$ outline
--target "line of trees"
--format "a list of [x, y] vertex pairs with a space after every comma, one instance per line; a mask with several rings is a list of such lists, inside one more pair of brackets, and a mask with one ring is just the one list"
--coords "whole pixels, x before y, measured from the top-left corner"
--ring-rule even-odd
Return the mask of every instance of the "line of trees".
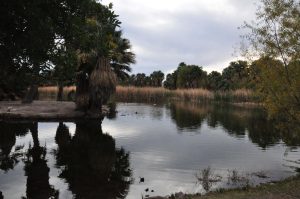
[[227, 67], [220, 73], [216, 71], [212, 71], [209, 75], [203, 68], [196, 65], [188, 65], [184, 63], [180, 63], [177, 69], [172, 73], [167, 75], [164, 83], [164, 87], [169, 89], [186, 88], [205, 88], [211, 90], [233, 90], [242, 88], [246, 88], [253, 89], [254, 87], [252, 79], [252, 75], [251, 70], [252, 66], [247, 61], [243, 61], [239, 60], [240, 61], [235, 61], [230, 63], [228, 67]]
[[233, 90], [241, 88], [254, 88], [254, 84], [252, 75], [251, 70], [252, 66], [246, 61], [239, 60], [235, 62], [231, 62], [229, 66], [220, 73], [216, 71], [212, 71], [209, 75], [203, 68], [196, 65], [188, 65], [183, 62], [179, 64], [177, 68], [173, 73], [167, 74], [164, 80], [164, 74], [160, 71], [155, 71], [148, 76], [143, 73], [139, 73], [135, 75], [132, 75], [123, 81], [119, 81], [121, 85], [143, 87], [151, 86], [154, 87], [159, 87], [163, 86], [168, 89], [193, 88], [205, 88], [211, 90]]
[[119, 84], [124, 86], [128, 86], [147, 87], [161, 87], [164, 79], [164, 73], [160, 71], [153, 71], [148, 77], [145, 73], [141, 73], [133, 74], [127, 78], [120, 81]]

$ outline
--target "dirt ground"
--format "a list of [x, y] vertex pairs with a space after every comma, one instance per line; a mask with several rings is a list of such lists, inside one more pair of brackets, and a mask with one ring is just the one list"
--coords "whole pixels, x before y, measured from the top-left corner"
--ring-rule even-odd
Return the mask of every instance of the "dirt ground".
[[102, 116], [108, 113], [108, 108], [103, 106], [102, 114], [98, 113], [87, 113], [80, 111], [76, 111], [76, 107], [74, 102], [69, 102], [47, 101], [35, 101], [30, 104], [23, 104], [19, 101], [0, 101], [0, 120], [59, 120], [67, 120], [90, 119], [97, 119], [102, 118]]
[[165, 199], [169, 198], [174, 199], [300, 199], [300, 176], [292, 178], [283, 181], [272, 184], [266, 184], [256, 187], [245, 189], [222, 190], [213, 192], [207, 194], [202, 196], [198, 195], [189, 195], [177, 194], [177, 196], [169, 197], [152, 197], [148, 199]]

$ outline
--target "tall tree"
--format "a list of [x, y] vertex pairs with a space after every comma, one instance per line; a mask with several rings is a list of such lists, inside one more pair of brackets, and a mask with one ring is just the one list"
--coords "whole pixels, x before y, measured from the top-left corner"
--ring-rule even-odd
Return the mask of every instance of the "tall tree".
[[299, 0], [261, 0], [261, 5], [256, 14], [256, 21], [251, 24], [246, 22], [245, 28], [249, 28], [252, 31], [247, 35], [245, 35], [249, 45], [245, 52], [249, 55], [263, 58], [258, 62], [256, 62], [256, 66], [261, 72], [260, 80], [261, 84], [262, 95], [267, 108], [272, 116], [285, 114], [281, 117], [288, 121], [297, 121], [299, 124], [300, 112], [300, 66], [299, 62], [300, 56], [300, 4]]
[[176, 83], [177, 83], [176, 87], [179, 88], [194, 88], [205, 87], [206, 82], [206, 78], [207, 74], [201, 67], [194, 65], [187, 65], [184, 63], [180, 63], [178, 68], [177, 69], [177, 78]]
[[[125, 70], [129, 70], [129, 64], [134, 62], [134, 54], [128, 51], [130, 47], [128, 40], [121, 39], [121, 32], [118, 30], [121, 23], [118, 19], [118, 17], [112, 9], [112, 4], [105, 6], [95, 1], [93, 10], [87, 18], [85, 31], [87, 32], [86, 36], [83, 40], [79, 49], [79, 66], [77, 72], [76, 104], [78, 109], [85, 110], [89, 109], [99, 111], [101, 108], [102, 104], [106, 102], [111, 94], [115, 91], [116, 80], [116, 76], [113, 70], [121, 72]], [[114, 64], [114, 68], [110, 67]]]
[[171, 74], [167, 74], [166, 79], [164, 82], [164, 87], [168, 89], [176, 89], [177, 87], [176, 88], [177, 74], [177, 70], [176, 70]]
[[123, 81], [129, 78], [129, 76], [128, 72], [131, 72], [131, 69], [130, 64], [134, 64], [135, 62], [135, 55], [131, 50], [131, 45], [129, 40], [125, 38], [122, 37], [122, 32], [117, 30], [114, 37], [114, 41], [115, 45], [112, 54], [111, 62], [111, 66], [113, 70], [117, 76], [119, 81]]
[[230, 63], [228, 67], [225, 68], [222, 72], [222, 88], [226, 90], [232, 90], [246, 87], [247, 85], [249, 72], [248, 69], [248, 63], [245, 61], [244, 61], [238, 60], [240, 61], [232, 62]]
[[151, 74], [150, 75], [151, 86], [156, 87], [160, 87], [162, 86], [162, 82], [164, 78], [164, 73], [160, 71], [155, 71]]
[[53, 68], [53, 63], [51, 63], [51, 54], [57, 45], [63, 45], [62, 41], [79, 41], [79, 37], [84, 19], [87, 11], [94, 0], [73, 1], [71, 0], [45, 1], [40, 0], [34, 1], [19, 1], [14, 0], [10, 1], [1, 1], [0, 6], [0, 18], [2, 22], [0, 26], [0, 37], [1, 79], [0, 88], [5, 92], [19, 92], [30, 86], [29, 92], [26, 95], [25, 102], [30, 102], [36, 97], [38, 84], [43, 80], [43, 73]]
[[219, 72], [215, 71], [211, 71], [213, 72], [209, 73], [208, 78], [208, 89], [214, 90], [218, 90], [221, 89], [222, 85], [222, 76]]

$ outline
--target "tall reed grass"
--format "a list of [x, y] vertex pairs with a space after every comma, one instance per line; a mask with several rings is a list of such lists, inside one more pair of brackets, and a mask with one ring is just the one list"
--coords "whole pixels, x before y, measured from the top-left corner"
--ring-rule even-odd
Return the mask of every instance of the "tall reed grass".
[[200, 88], [196, 89], [184, 89], [170, 90], [162, 88], [144, 87], [129, 87], [117, 86], [116, 93], [115, 97], [117, 101], [128, 102], [156, 102], [164, 100], [188, 101], [197, 102], [215, 101], [226, 102], [257, 102], [257, 98], [253, 91], [245, 89], [241, 89], [233, 91], [219, 91], [215, 92]]
[[[258, 100], [253, 91], [245, 89], [241, 89], [233, 91], [217, 91], [215, 92], [204, 89], [184, 89], [170, 90], [160, 87], [133, 87], [131, 86], [127, 87], [121, 86], [117, 86], [116, 93], [114, 97], [116, 101], [125, 102], [154, 102], [152, 103], [162, 102], [168, 100], [184, 101], [201, 102], [213, 101], [228, 102], [257, 102]], [[53, 86], [54, 87], [39, 87], [39, 95], [41, 100], [54, 100], [56, 99], [58, 88]], [[63, 99], [68, 99], [69, 93], [72, 92], [74, 93], [76, 88], [73, 86], [69, 87], [65, 87], [63, 93]]]
[[[54, 86], [48, 86], [46, 87], [40, 87], [38, 88], [39, 96], [39, 100], [56, 100], [58, 91], [58, 87]], [[64, 87], [63, 92], [63, 100], [70, 100], [71, 94], [73, 93], [75, 94], [76, 87], [74, 86], [70, 86], [68, 87]]]

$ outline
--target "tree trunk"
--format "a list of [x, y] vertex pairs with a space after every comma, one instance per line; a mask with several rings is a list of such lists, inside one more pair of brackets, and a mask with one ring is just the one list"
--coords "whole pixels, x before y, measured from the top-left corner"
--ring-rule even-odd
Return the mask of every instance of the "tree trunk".
[[35, 100], [38, 99], [38, 85], [31, 85], [27, 91], [27, 92], [22, 102], [23, 103], [32, 103], [34, 99]]
[[89, 81], [87, 78], [86, 73], [85, 73], [82, 71], [81, 71], [77, 73], [76, 88], [76, 94], [75, 98], [76, 108], [79, 110], [86, 111], [88, 107], [89, 101]]
[[63, 101], [63, 83], [59, 82], [58, 84], [58, 88], [57, 101]]
[[38, 124], [39, 123], [35, 122], [31, 125], [30, 130], [32, 135], [33, 143], [33, 147], [39, 147], [40, 145], [38, 137]]

